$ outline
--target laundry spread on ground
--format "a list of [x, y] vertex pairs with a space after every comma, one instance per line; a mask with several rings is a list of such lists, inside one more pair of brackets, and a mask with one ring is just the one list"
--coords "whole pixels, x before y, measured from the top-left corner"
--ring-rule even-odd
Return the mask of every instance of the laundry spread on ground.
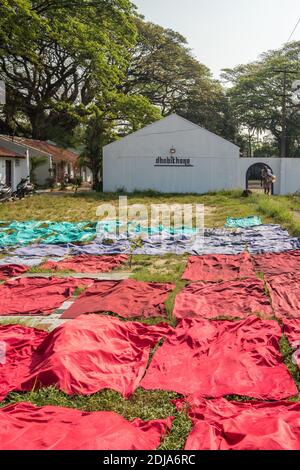
[[142, 318], [157, 317], [166, 317], [166, 310], [164, 302], [167, 300], [169, 294], [176, 286], [170, 283], [150, 283], [139, 281], [132, 279], [128, 279], [120, 281], [96, 281], [92, 286], [82, 293], [68, 309], [64, 313], [62, 318], [67, 319], [74, 318], [82, 314], [106, 312], [114, 313], [125, 318], [131, 318], [138, 317]]
[[[44, 386], [56, 386], [65, 393], [70, 395], [74, 394], [89, 395], [104, 389], [111, 389], [121, 393], [124, 397], [129, 398], [138, 386], [145, 372], [151, 350], [157, 343], [161, 339], [171, 332], [172, 328], [168, 324], [147, 325], [137, 322], [125, 322], [113, 317], [92, 315], [80, 317], [73, 321], [65, 323], [54, 330], [41, 340], [40, 344], [36, 348], [36, 332], [32, 333], [35, 346], [30, 361], [26, 358], [20, 363], [21, 373], [18, 372], [18, 362], [15, 362], [15, 370], [11, 377], [11, 364], [6, 369], [6, 364], [0, 365], [1, 374], [3, 379], [2, 388], [2, 397], [14, 390], [19, 391], [29, 391]], [[14, 335], [15, 331], [12, 327], [11, 334]], [[6, 338], [10, 332], [6, 331]]]
[[72, 296], [77, 288], [90, 286], [94, 282], [90, 279], [62, 278], [43, 278], [39, 277], [35, 278], [20, 278], [13, 280], [9, 280], [4, 284], [0, 285], [0, 316], [15, 315], [48, 315], [58, 308], [67, 300]]
[[256, 276], [252, 264], [250, 255], [247, 252], [239, 255], [213, 255], [193, 256], [188, 259], [188, 264], [182, 278], [185, 280], [194, 281], [207, 281], [211, 282], [228, 281], [246, 278], [252, 278]]
[[99, 255], [120, 254], [130, 254], [133, 250], [129, 241], [130, 240], [120, 240], [116, 241], [108, 240], [104, 240], [101, 242], [94, 241], [88, 244], [82, 245], [72, 245], [72, 255]]
[[28, 372], [32, 359], [33, 353], [48, 335], [48, 333], [41, 330], [20, 325], [0, 325], [0, 341], [1, 345], [0, 350], [0, 400], [4, 399], [8, 392], [18, 386], [22, 382], [23, 378]]
[[243, 230], [243, 239], [248, 251], [252, 254], [258, 253], [279, 252], [292, 250], [296, 250], [300, 248], [300, 242], [298, 238], [290, 236], [287, 230], [282, 228], [280, 225], [268, 224], [270, 225], [263, 225]]
[[87, 412], [75, 409], [52, 406], [37, 407], [30, 403], [22, 402], [0, 409], [0, 450], [7, 450], [131, 450], [154, 450], [159, 446], [161, 441], [171, 428], [172, 422], [172, 417], [160, 420], [144, 421], [137, 419], [129, 422], [118, 414], [110, 411]]
[[194, 235], [197, 233], [197, 229], [193, 227], [183, 225], [181, 226], [167, 226], [162, 224], [154, 225], [148, 225], [148, 221], [146, 219], [142, 222], [127, 221], [127, 223], [117, 220], [105, 220], [97, 222], [97, 238], [107, 237], [106, 238], [112, 237], [116, 238], [140, 236], [146, 236], [146, 237], [159, 234], [163, 236], [178, 235]]
[[30, 221], [22, 222], [14, 221], [7, 225], [0, 227], [0, 246], [8, 246], [27, 245], [39, 241], [39, 243], [52, 244], [62, 244], [78, 242], [87, 242], [93, 240], [96, 235], [96, 223], [88, 222], [76, 222], [78, 223], [64, 222], [36, 221]]
[[158, 389], [176, 392], [185, 395], [196, 394], [203, 397], [219, 397], [229, 395], [239, 395], [268, 400], [278, 400], [297, 395], [298, 391], [296, 386], [283, 361], [280, 351], [279, 344], [282, 334], [280, 325], [275, 321], [262, 320], [256, 317], [250, 317], [245, 320], [237, 322], [225, 321], [209, 321], [201, 319], [184, 319], [166, 339], [163, 344], [155, 353], [144, 378], [141, 383], [142, 387], [148, 390]]
[[11, 255], [13, 256], [6, 256], [5, 258], [1, 258], [0, 261], [0, 266], [4, 265], [11, 264], [22, 266], [26, 266], [29, 268], [38, 266], [43, 262], [43, 258], [33, 257], [23, 257], [15, 256]]
[[10, 264], [6, 265], [0, 265], [0, 281], [8, 279], [12, 277], [16, 277], [21, 275], [28, 271], [28, 267], [20, 265]]
[[110, 272], [119, 267], [120, 267], [128, 261], [128, 255], [104, 256], [99, 256], [81, 255], [64, 259], [57, 262], [49, 261], [42, 265], [41, 268], [42, 269], [54, 271], [73, 271], [79, 273], [103, 273]]
[[220, 317], [243, 318], [250, 315], [257, 314], [266, 318], [271, 318], [273, 315], [273, 311], [265, 291], [264, 281], [255, 278], [249, 279], [234, 281], [229, 281], [218, 283], [195, 282], [184, 288], [176, 297], [174, 309], [173, 313], [176, 318], [197, 317], [212, 319]]
[[213, 400], [195, 399], [189, 411], [189, 415], [193, 423], [193, 427], [186, 441], [185, 450], [201, 451], [208, 450], [269, 450], [300, 450], [300, 403], [280, 402], [271, 403], [265, 402], [253, 402], [245, 403], [229, 401], [222, 399]]
[[262, 225], [262, 221], [260, 217], [256, 216], [248, 216], [250, 217], [240, 218], [227, 218], [225, 226], [227, 228], [247, 228]]
[[33, 244], [31, 245], [17, 248], [12, 254], [21, 257], [28, 257], [33, 258], [31, 257], [46, 258], [54, 258], [52, 257], [62, 258], [70, 254], [72, 245], [70, 244], [55, 245], [45, 244], [42, 245], [38, 244]]
[[300, 273], [300, 250], [291, 250], [291, 251], [280, 253], [269, 253], [254, 255], [252, 259], [256, 272], [261, 272], [266, 275], [270, 276], [275, 275], [279, 275], [287, 273]]
[[296, 364], [300, 369], [300, 319], [292, 320], [284, 319], [284, 332], [293, 350], [295, 351], [292, 358], [295, 365]]
[[289, 318], [300, 318], [300, 273], [293, 273], [291, 274], [283, 274], [279, 276], [266, 276], [267, 283], [273, 307], [276, 317], [280, 319]]
[[246, 229], [206, 229], [204, 233], [204, 243], [202, 247], [195, 245], [191, 254], [238, 254], [248, 250], [252, 254], [258, 253], [279, 252], [290, 250], [296, 250], [300, 248], [300, 243], [299, 239], [289, 235], [288, 231], [277, 225], [269, 224], [271, 225], [263, 225]]

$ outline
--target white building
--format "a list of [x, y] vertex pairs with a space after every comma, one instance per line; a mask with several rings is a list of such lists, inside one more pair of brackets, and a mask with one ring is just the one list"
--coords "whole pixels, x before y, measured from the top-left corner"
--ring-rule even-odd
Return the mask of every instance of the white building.
[[43, 157], [44, 163], [35, 169], [36, 180], [39, 185], [47, 185], [51, 177], [57, 182], [61, 182], [66, 175], [72, 178], [79, 173], [78, 164], [78, 154], [72, 150], [60, 148], [55, 143], [13, 136], [0, 135], [0, 179], [10, 186], [15, 190], [17, 185], [23, 177], [29, 176], [30, 170], [30, 159], [34, 157]]
[[173, 114], [115, 142], [103, 147], [103, 187], [105, 192], [114, 192], [122, 188], [128, 192], [150, 189], [165, 193], [194, 193], [203, 194], [207, 192], [238, 188], [243, 189], [247, 187], [247, 172], [254, 164], [263, 163], [269, 166], [277, 177], [277, 181], [274, 187], [274, 194], [283, 194], [292, 193], [300, 190], [300, 159], [289, 159], [271, 158], [261, 159], [240, 157], [239, 147], [224, 139], [178, 116]]

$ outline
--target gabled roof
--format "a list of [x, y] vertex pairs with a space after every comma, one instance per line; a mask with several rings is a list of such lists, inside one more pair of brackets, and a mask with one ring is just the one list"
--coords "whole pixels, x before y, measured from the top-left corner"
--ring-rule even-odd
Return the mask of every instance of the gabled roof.
[[21, 158], [25, 158], [25, 155], [19, 154], [18, 153], [5, 148], [0, 146], [0, 157]]
[[175, 123], [180, 127], [177, 132], [198, 131], [209, 134], [215, 138], [233, 146], [234, 147], [239, 148], [238, 146], [229, 141], [194, 123], [174, 113], [168, 116], [154, 122], [126, 136], [107, 145], [106, 147], [115, 145], [125, 140], [130, 139], [134, 136], [142, 137], [143, 135], [147, 135], [161, 133], [168, 133], [168, 130], [161, 130], [168, 122]]
[[69, 162], [75, 164], [79, 155], [69, 149], [65, 149], [56, 145], [56, 144], [34, 139], [30, 139], [22, 137], [14, 137], [13, 140], [10, 136], [0, 136], [0, 137], [6, 140], [14, 143], [20, 145], [40, 151], [49, 156], [52, 156], [54, 163], [64, 161]]

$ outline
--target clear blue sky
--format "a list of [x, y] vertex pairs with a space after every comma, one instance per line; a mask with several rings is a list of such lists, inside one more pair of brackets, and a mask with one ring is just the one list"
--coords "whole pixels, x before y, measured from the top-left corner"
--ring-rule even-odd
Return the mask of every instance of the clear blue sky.
[[[194, 54], [199, 60], [210, 68], [217, 79], [222, 68], [229, 67], [255, 60], [259, 54], [268, 50], [277, 48], [287, 41], [300, 15], [300, 0], [132, 0], [137, 6], [146, 19], [162, 26], [174, 29], [186, 37]], [[292, 40], [300, 40], [300, 24], [294, 35]]]

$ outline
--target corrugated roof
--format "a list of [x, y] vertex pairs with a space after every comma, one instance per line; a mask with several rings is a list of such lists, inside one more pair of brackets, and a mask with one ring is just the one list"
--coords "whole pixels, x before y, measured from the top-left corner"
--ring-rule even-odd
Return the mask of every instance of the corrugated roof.
[[26, 146], [46, 153], [52, 156], [54, 162], [59, 162], [64, 161], [69, 162], [75, 164], [79, 155], [69, 149], [65, 149], [60, 147], [55, 144], [44, 141], [34, 139], [30, 139], [21, 137], [14, 137], [13, 140], [8, 136], [0, 136], [8, 140], [14, 142], [17, 144]]
[[18, 153], [5, 148], [0, 146], [0, 157], [6, 157], [21, 158], [25, 158], [25, 155], [18, 154]]

